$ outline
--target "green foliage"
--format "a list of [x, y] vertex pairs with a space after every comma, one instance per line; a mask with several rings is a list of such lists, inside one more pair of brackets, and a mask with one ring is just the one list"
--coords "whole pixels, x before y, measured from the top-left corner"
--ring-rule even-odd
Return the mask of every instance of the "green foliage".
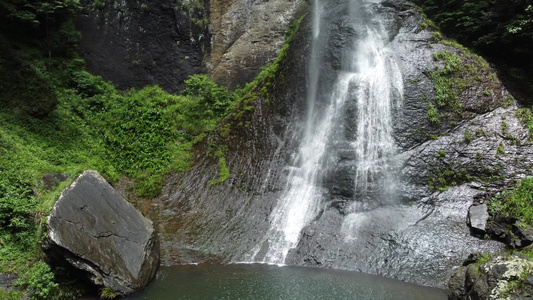
[[32, 214], [35, 210], [37, 203], [30, 186], [19, 181], [0, 177], [0, 233], [7, 233], [12, 235], [16, 235], [34, 227]]
[[212, 130], [215, 126], [218, 119], [227, 114], [238, 97], [234, 94], [229, 92], [226, 88], [221, 87], [210, 81], [206, 75], [193, 75], [186, 81], [186, 87], [183, 93], [184, 98], [181, 98], [182, 102], [179, 108], [180, 115], [177, 115], [178, 119], [178, 126], [192, 135], [197, 135]]
[[208, 23], [209, 25], [208, 11], [204, 5], [205, 1], [199, 0], [188, 0], [186, 1], [181, 1], [181, 7], [178, 5], [175, 6], [175, 9], [180, 9], [188, 16], [192, 23], [199, 27], [207, 29]]
[[430, 103], [429, 101], [428, 106], [427, 118], [430, 123], [430, 124], [435, 125], [439, 124], [440, 122], [437, 111], [431, 102]]
[[438, 68], [430, 73], [434, 81], [434, 88], [437, 107], [442, 108], [447, 106], [452, 108], [454, 112], [460, 115], [462, 112], [463, 107], [458, 98], [460, 94], [466, 87], [462, 78], [464, 72], [465, 72], [462, 61], [459, 56], [447, 50], [444, 50], [433, 54], [434, 60], [443, 61], [443, 66]]
[[529, 108], [519, 108], [516, 113], [516, 117], [519, 118], [519, 119], [522, 124], [526, 125], [529, 131], [530, 138], [530, 140], [533, 135], [533, 113], [531, 109]]
[[15, 178], [9, 178], [0, 170], [0, 268], [0, 272], [9, 272], [19, 267], [24, 265], [31, 255], [31, 249], [34, 249], [34, 243], [36, 234], [36, 230], [34, 222], [34, 214], [37, 209], [37, 202], [29, 184]]
[[496, 156], [503, 155], [505, 155], [505, 151], [504, 146], [502, 142], [499, 142], [501, 143], [497, 146], [496, 151]]
[[[285, 34], [285, 44], [280, 50], [276, 59], [271, 63], [261, 69], [261, 71], [252, 82], [248, 83], [242, 90], [235, 90], [240, 99], [238, 106], [240, 106], [241, 112], [251, 109], [250, 105], [254, 102], [257, 97], [261, 96], [265, 98], [268, 103], [269, 97], [268, 90], [277, 74], [280, 62], [285, 58], [288, 52], [290, 43], [296, 32], [297, 32], [302, 21], [305, 16], [303, 16], [299, 19], [291, 22]], [[242, 114], [233, 116], [238, 119]]]
[[464, 133], [464, 139], [465, 143], [470, 143], [472, 139], [472, 136], [470, 131], [469, 130], [465, 130]]
[[482, 81], [491, 85], [495, 84], [495, 78], [491, 74], [490, 68], [486, 61], [479, 57], [460, 45], [444, 40], [441, 43], [447, 44], [457, 49], [457, 53], [447, 50], [440, 51], [433, 54], [433, 59], [442, 63], [429, 73], [434, 81], [435, 100], [438, 108], [450, 108], [458, 117], [462, 117], [464, 106], [459, 100], [459, 96], [468, 88]]
[[444, 159], [446, 155], [445, 150], [441, 149], [439, 149], [439, 150], [436, 157], [439, 159]]
[[95, 0], [94, 3], [95, 8], [99, 9], [103, 9], [105, 6], [105, 0]]
[[74, 0], [24, 1], [0, 1], [0, 45], [0, 66], [2, 70], [0, 74], [0, 103], [10, 106], [29, 114], [42, 117], [50, 113], [58, 102], [57, 96], [54, 91], [59, 82], [58, 77], [64, 58], [72, 58], [76, 56], [75, 49], [79, 35], [74, 25], [74, 20], [80, 8], [79, 2]]
[[1, 288], [0, 289], [0, 299], [7, 300], [15, 300], [22, 299], [23, 297], [23, 293], [22, 291], [10, 290], [5, 290]]
[[[39, 8], [34, 15], [21, 13], [26, 1], [17, 1], [13, 9], [6, 9], [7, 1], [0, 0], [0, 12], [19, 12], [9, 16], [9, 22], [0, 24], [0, 69], [0, 143], [0, 272], [19, 272], [33, 265], [21, 278], [18, 284], [19, 288], [35, 290], [35, 297], [40, 299], [75, 298], [79, 290], [68, 286], [58, 272], [39, 260], [39, 224], [49, 212], [60, 193], [83, 170], [96, 169], [113, 184], [124, 174], [135, 181], [135, 193], [146, 198], [159, 195], [164, 178], [171, 172], [188, 170], [192, 163], [192, 148], [214, 129], [221, 119], [232, 111], [234, 116], [250, 111], [259, 95], [268, 99], [269, 88], [278, 72], [279, 63], [287, 53], [288, 43], [298, 26], [292, 25], [285, 45], [274, 62], [263, 69], [254, 81], [241, 90], [232, 93], [208, 80], [206, 75], [191, 76], [186, 82], [186, 89], [179, 95], [170, 95], [156, 86], [137, 90], [120, 91], [110, 84], [84, 70], [84, 62], [72, 53], [78, 35], [70, 19], [73, 12], [67, 7], [59, 7], [60, 2], [68, 6], [71, 1], [48, 1], [51, 7], [39, 6], [45, 2], [35, 2], [29, 9]], [[69, 178], [48, 191], [38, 181], [43, 175], [52, 172], [62, 173]], [[221, 145], [215, 154], [220, 171], [219, 177], [209, 184], [223, 183], [230, 176]], [[17, 35], [5, 32], [7, 23], [21, 25], [18, 35], [28, 26], [37, 26], [38, 30], [20, 41], [12, 38]], [[223, 126], [226, 137], [230, 130], [227, 123]], [[50, 26], [43, 32], [39, 31], [46, 22]]]
[[445, 191], [451, 186], [456, 186], [468, 182], [473, 181], [474, 178], [468, 174], [468, 170], [461, 168], [455, 168], [452, 164], [448, 164], [441, 168], [431, 171], [428, 180], [428, 185], [430, 190], [439, 191]]
[[508, 79], [511, 86], [519, 91], [525, 96], [523, 100], [529, 102], [528, 97], [533, 89], [533, 59], [533, 48], [529, 45], [533, 45], [533, 7], [530, 0], [488, 0], [484, 1], [464, 0], [443, 1], [433, 0], [415, 0], [414, 2], [422, 6], [424, 11], [438, 24], [444, 33], [456, 39], [460, 42], [487, 56], [500, 67], [500, 72], [504, 79]]
[[218, 164], [220, 169], [219, 173], [219, 177], [218, 179], [209, 181], [209, 184], [210, 186], [218, 184], [224, 182], [229, 176], [229, 170], [226, 165], [226, 161], [224, 157], [220, 157], [219, 160]]
[[19, 278], [15, 284], [16, 286], [30, 290], [34, 293], [33, 299], [51, 299], [54, 295], [58, 293], [58, 284], [54, 280], [54, 275], [51, 270], [50, 266], [44, 262], [41, 261], [36, 263], [29, 269], [25, 272], [21, 274]]
[[106, 287], [102, 289], [100, 293], [100, 299], [114, 299], [119, 296], [118, 295], [118, 294], [111, 289], [112, 288]]
[[508, 123], [503, 121], [501, 123], [501, 133], [505, 135], [507, 132], [508, 127]]
[[533, 225], [533, 177], [529, 177], [518, 183], [515, 189], [508, 192], [502, 193], [491, 199], [490, 206], [493, 212], [504, 215], [514, 217], [528, 225]]

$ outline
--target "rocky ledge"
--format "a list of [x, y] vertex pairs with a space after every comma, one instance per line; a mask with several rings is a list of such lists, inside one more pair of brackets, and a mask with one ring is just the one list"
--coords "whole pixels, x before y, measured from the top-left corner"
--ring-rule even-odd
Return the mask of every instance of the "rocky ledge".
[[81, 175], [68, 188], [63, 191], [47, 221], [48, 235], [43, 244], [43, 248], [49, 259], [55, 264], [67, 264], [81, 271], [82, 275], [96, 286], [109, 288], [119, 295], [127, 295], [140, 290], [153, 278], [159, 263], [159, 244], [151, 221], [144, 217], [129, 203], [97, 172], [93, 170], [87, 170]]
[[501, 253], [493, 256], [474, 254], [470, 256], [463, 266], [455, 270], [452, 275], [449, 285], [449, 290], [448, 299], [452, 300], [475, 299], [530, 299], [533, 292], [533, 262], [523, 255], [517, 253], [511, 254], [505, 253]]

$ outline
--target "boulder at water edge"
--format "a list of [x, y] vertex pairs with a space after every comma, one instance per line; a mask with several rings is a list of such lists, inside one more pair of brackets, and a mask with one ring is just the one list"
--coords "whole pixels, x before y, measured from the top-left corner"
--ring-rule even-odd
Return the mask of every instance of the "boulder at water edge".
[[475, 254], [471, 255], [462, 267], [455, 270], [452, 274], [448, 287], [448, 300], [495, 299], [502, 299], [513, 300], [530, 299], [533, 292], [533, 262], [525, 256], [518, 253], [511, 254], [503, 252], [488, 257]]
[[48, 237], [43, 244], [45, 251], [52, 260], [66, 260], [69, 264], [85, 273], [90, 281], [96, 285], [111, 288], [116, 294], [125, 295], [133, 293], [143, 288], [154, 277], [159, 261], [159, 245], [151, 221], [144, 217], [129, 203], [97, 172], [93, 170], [87, 170], [71, 185], [63, 191], [47, 220], [48, 232]]

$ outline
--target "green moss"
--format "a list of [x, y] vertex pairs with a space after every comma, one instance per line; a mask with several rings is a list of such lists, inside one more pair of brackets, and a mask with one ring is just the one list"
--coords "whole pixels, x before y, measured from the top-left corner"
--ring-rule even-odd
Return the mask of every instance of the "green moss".
[[520, 122], [528, 128], [529, 132], [530, 140], [533, 135], [533, 113], [531, 109], [529, 108], [519, 108], [516, 113], [516, 117], [519, 118]]
[[482, 137], [486, 137], [487, 136], [485, 131], [481, 128], [477, 128], [475, 132], [476, 136]]
[[464, 142], [466, 143], [470, 143], [472, 139], [472, 136], [470, 131], [469, 130], [465, 130], [464, 133]]
[[439, 42], [443, 40], [443, 37], [441, 33], [437, 31], [434, 31], [432, 35], [434, 42], [438, 43]]
[[100, 292], [100, 299], [114, 299], [118, 297], [118, 294], [110, 288], [108, 287], [104, 287]]
[[504, 97], [504, 101], [502, 103], [502, 107], [506, 108], [513, 104], [513, 103], [515, 100], [513, 96], [508, 93], [506, 93]]
[[442, 149], [441, 148], [438, 152], [436, 157], [439, 159], [444, 160], [444, 159], [446, 155], [445, 151]]
[[[452, 41], [442, 40], [442, 43], [453, 47], [457, 49], [457, 53], [447, 50], [440, 51], [433, 54], [433, 59], [441, 63], [430, 73], [434, 83], [435, 100], [438, 108], [446, 108], [452, 110], [458, 118], [463, 116], [464, 105], [459, 100], [459, 96], [468, 88], [476, 84], [490, 73], [490, 68], [487, 62], [460, 45]], [[487, 80], [492, 84], [494, 80]]]
[[476, 152], [475, 160], [476, 159], [477, 160], [481, 159], [482, 155], [481, 152], [477, 151], [479, 152]]
[[502, 142], [500, 142], [499, 146], [497, 146], [496, 150], [496, 154], [495, 156], [503, 155], [507, 154], [505, 152], [504, 146]]
[[219, 173], [219, 177], [218, 179], [209, 181], [209, 186], [210, 186], [222, 183], [227, 180], [227, 179], [229, 176], [229, 170], [226, 165], [226, 161], [224, 157], [220, 157], [219, 160], [218, 164], [220, 169]]
[[479, 270], [481, 266], [489, 261], [494, 255], [490, 253], [484, 253], [479, 255], [477, 260], [474, 266], [475, 270], [479, 273]]
[[436, 191], [445, 191], [451, 186], [456, 186], [464, 183], [473, 181], [475, 179], [469, 175], [467, 169], [457, 168], [450, 164], [438, 168], [430, 172], [430, 174], [427, 180], [430, 189]]
[[501, 124], [501, 132], [504, 136], [507, 133], [508, 125], [506, 122], [502, 121]]
[[434, 60], [443, 61], [443, 65], [430, 73], [434, 81], [435, 100], [438, 108], [451, 107], [453, 111], [460, 115], [462, 112], [463, 107], [458, 98], [460, 94], [465, 87], [465, 85], [461, 77], [464, 72], [463, 63], [459, 56], [447, 50], [443, 50], [433, 54]]
[[437, 111], [431, 102], [429, 102], [428, 105], [427, 120], [431, 123], [429, 124], [436, 125], [440, 123], [440, 122]]

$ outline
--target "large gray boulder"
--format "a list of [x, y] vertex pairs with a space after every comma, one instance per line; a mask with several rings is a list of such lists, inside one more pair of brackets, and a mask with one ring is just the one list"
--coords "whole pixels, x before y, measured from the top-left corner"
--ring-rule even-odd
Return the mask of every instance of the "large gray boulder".
[[159, 263], [159, 246], [155, 231], [150, 220], [144, 217], [113, 188], [97, 171], [87, 170], [82, 174], [66, 189], [62, 193], [47, 220], [48, 236], [43, 245], [44, 250], [52, 260], [58, 261], [65, 260], [74, 267], [84, 271], [91, 282], [98, 286], [110, 287], [116, 294], [125, 295], [133, 293], [143, 288], [154, 276]]

